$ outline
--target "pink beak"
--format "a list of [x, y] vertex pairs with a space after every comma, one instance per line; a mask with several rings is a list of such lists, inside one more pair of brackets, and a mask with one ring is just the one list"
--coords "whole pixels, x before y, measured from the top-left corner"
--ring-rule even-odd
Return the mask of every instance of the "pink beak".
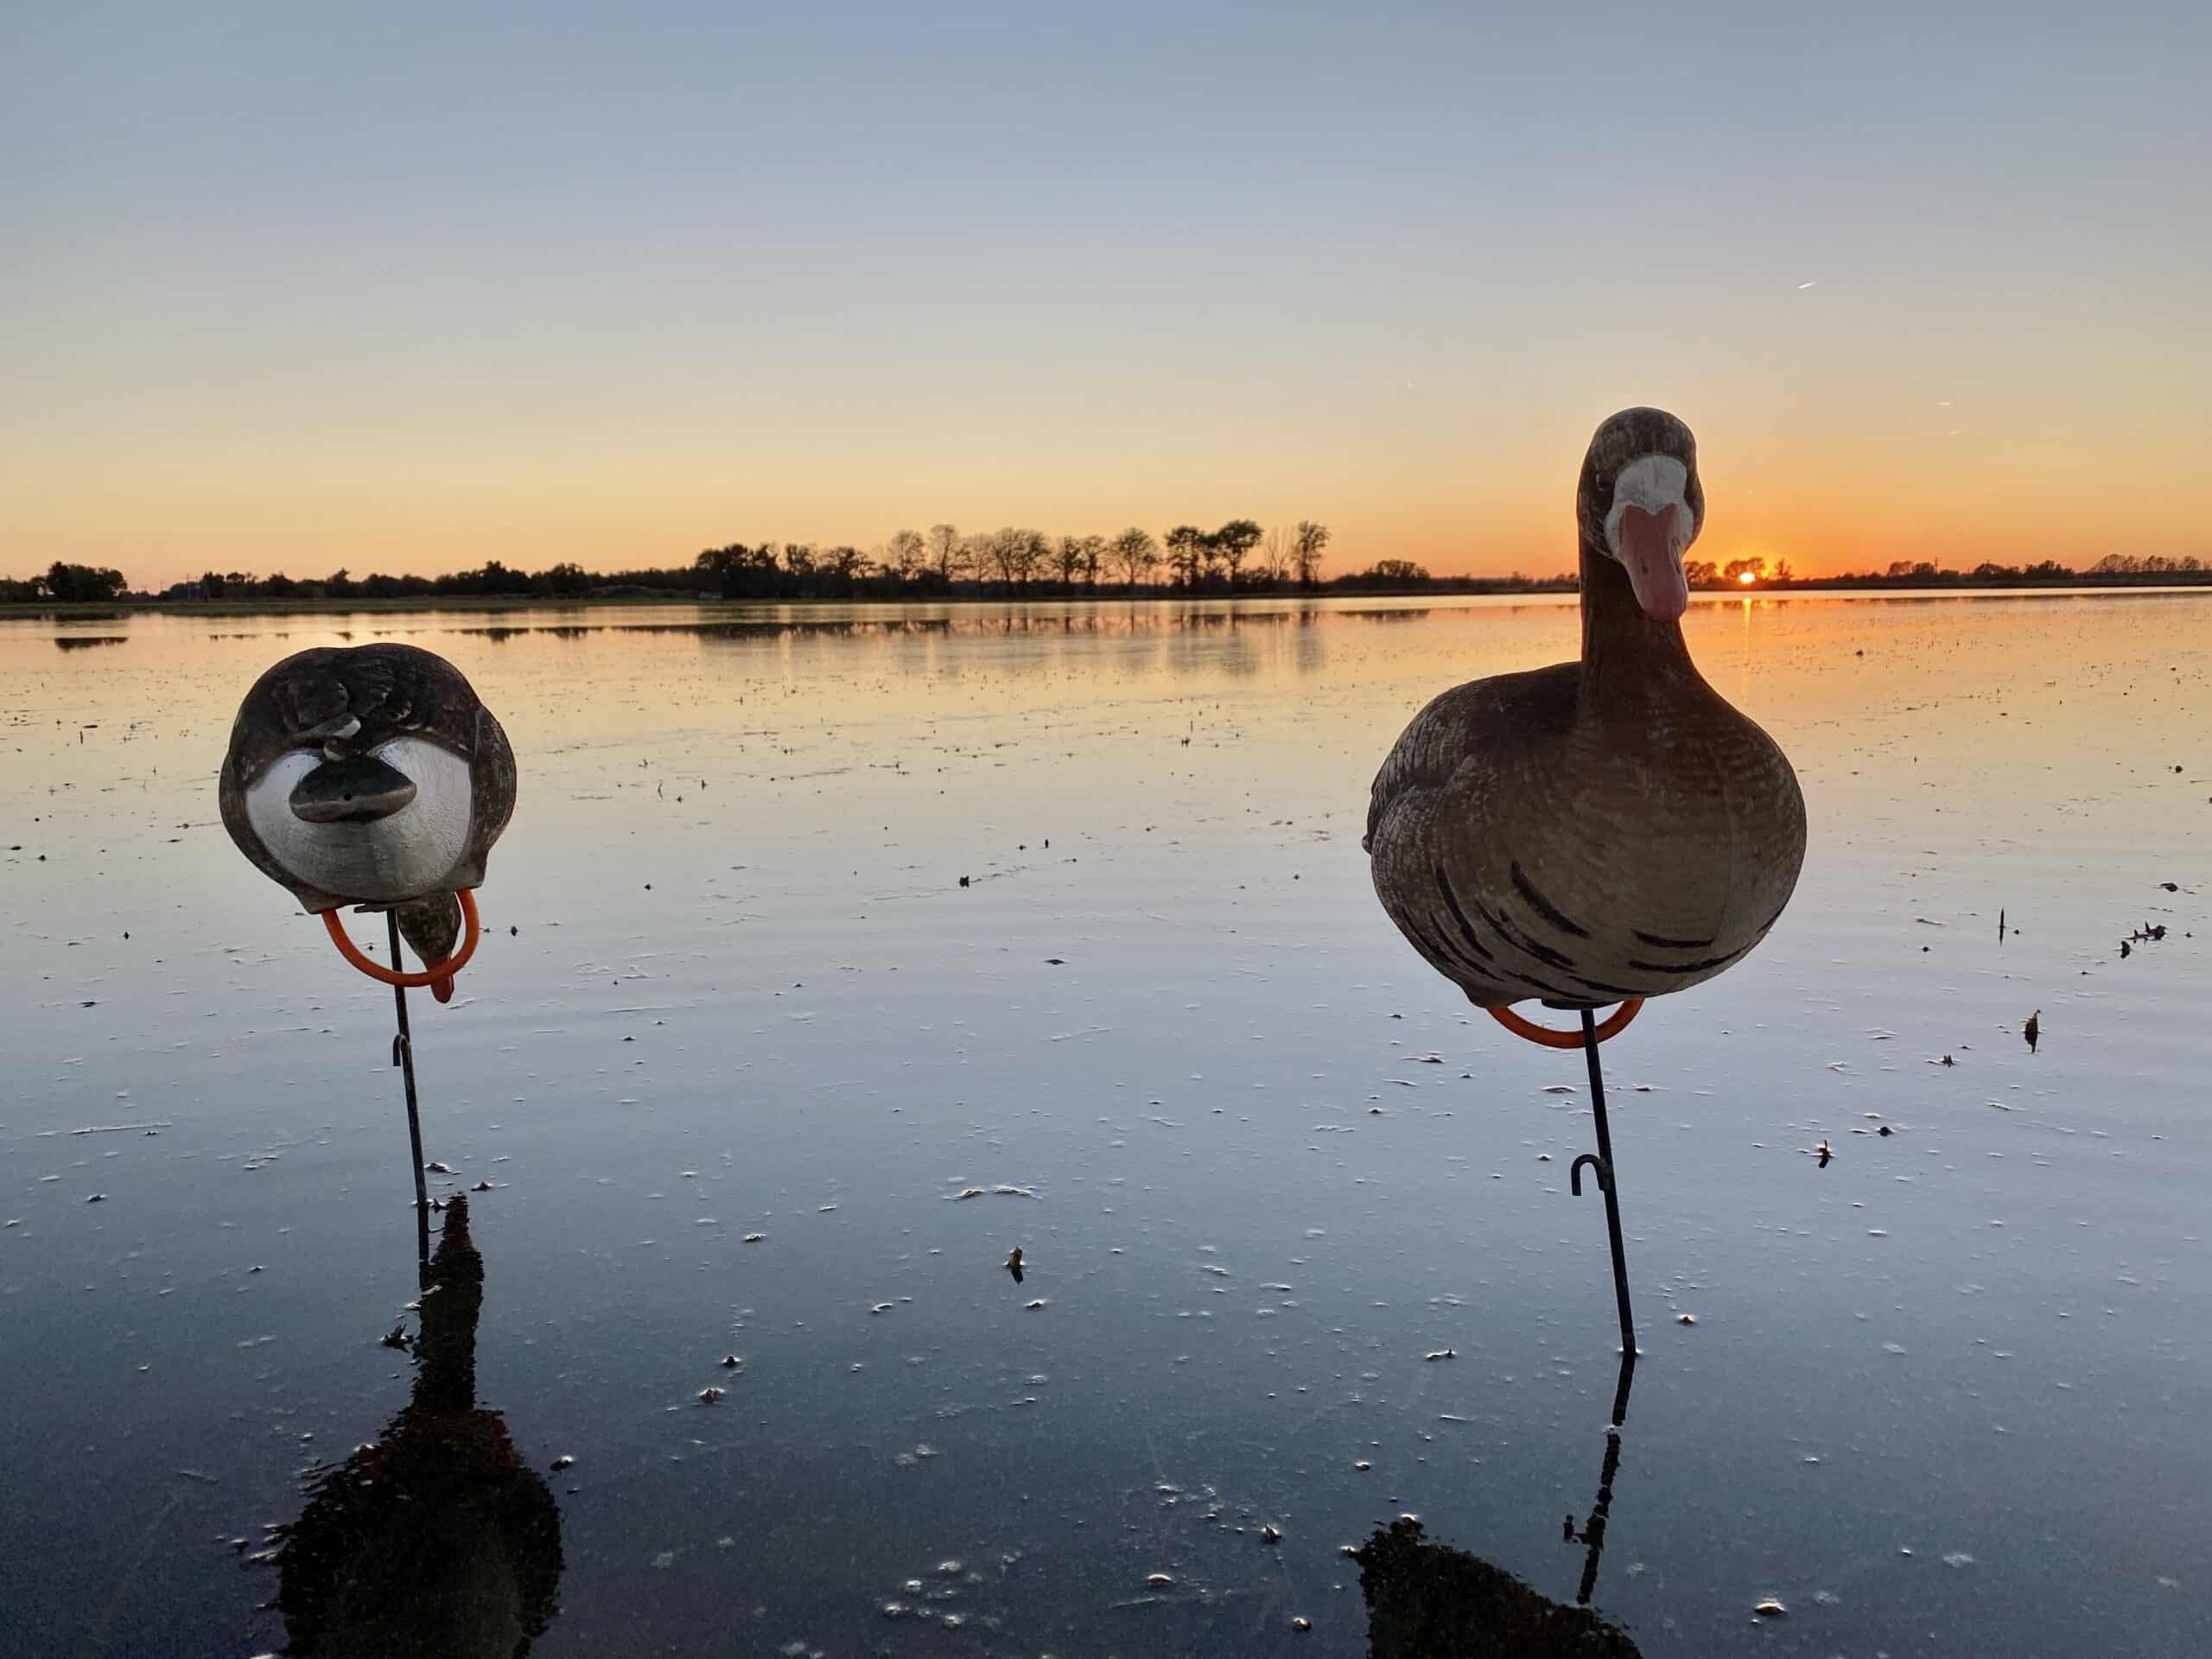
[[1673, 536], [1675, 516], [1684, 509], [1671, 504], [1653, 513], [1630, 504], [1623, 509], [1618, 532], [1621, 561], [1628, 574], [1638, 604], [1647, 615], [1662, 621], [1677, 620], [1687, 610], [1688, 592]]

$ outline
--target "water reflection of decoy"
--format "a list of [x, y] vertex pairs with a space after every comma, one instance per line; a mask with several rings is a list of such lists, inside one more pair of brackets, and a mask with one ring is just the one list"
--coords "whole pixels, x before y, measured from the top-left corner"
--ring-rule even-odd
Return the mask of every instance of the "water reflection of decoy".
[[1580, 1530], [1580, 1538], [1588, 1550], [1578, 1592], [1578, 1604], [1586, 1606], [1592, 1599], [1622, 1449], [1622, 1432], [1634, 1373], [1635, 1355], [1625, 1351], [1619, 1368], [1599, 1491], [1588, 1521]]
[[454, 1198], [425, 1279], [412, 1396], [379, 1439], [312, 1476], [309, 1501], [299, 1520], [285, 1529], [275, 1553], [281, 1580], [275, 1604], [285, 1620], [291, 1655], [347, 1659], [522, 1659], [553, 1617], [563, 1562], [559, 1509], [543, 1479], [518, 1456], [502, 1415], [476, 1407], [475, 1341], [483, 1299], [483, 1262], [470, 1236], [466, 1198]]
[[1621, 1456], [1621, 1433], [1636, 1364], [1632, 1350], [1622, 1354], [1598, 1493], [1588, 1519], [1578, 1527], [1573, 1516], [1565, 1518], [1564, 1539], [1587, 1550], [1574, 1607], [1549, 1600], [1510, 1573], [1473, 1555], [1426, 1538], [1422, 1523], [1409, 1516], [1381, 1528], [1351, 1554], [1360, 1563], [1362, 1590], [1370, 1611], [1370, 1659], [1640, 1659], [1639, 1650], [1619, 1629], [1587, 1610], [1594, 1592]]
[[1353, 1554], [1360, 1565], [1362, 1591], [1369, 1608], [1369, 1652], [1372, 1659], [1640, 1659], [1640, 1650], [1618, 1628], [1583, 1606], [1569, 1606], [1545, 1598], [1516, 1577], [1471, 1554], [1427, 1539], [1421, 1521], [1403, 1516], [1375, 1532]]
[[[1425, 959], [1519, 1035], [1587, 1054], [1598, 1149], [1571, 1166], [1573, 1190], [1587, 1162], [1605, 1197], [1624, 1347], [1635, 1345], [1597, 1046], [1632, 1019], [1643, 999], [1692, 987], [1740, 961], [1771, 929], [1793, 892], [1805, 848], [1805, 808], [1793, 769], [1774, 741], [1707, 684], [1690, 658], [1679, 622], [1688, 601], [1681, 557], [1701, 528], [1704, 505], [1692, 433], [1671, 414], [1636, 408], [1610, 417], [1593, 435], [1579, 480], [1582, 651], [1579, 662], [1466, 683], [1434, 699], [1408, 725], [1374, 780], [1365, 842], [1376, 890], [1390, 918]], [[1581, 1033], [1545, 1030], [1514, 1014], [1510, 1005], [1529, 999], [1581, 1013]], [[1593, 1011], [1617, 1001], [1622, 1007], [1599, 1027]]]

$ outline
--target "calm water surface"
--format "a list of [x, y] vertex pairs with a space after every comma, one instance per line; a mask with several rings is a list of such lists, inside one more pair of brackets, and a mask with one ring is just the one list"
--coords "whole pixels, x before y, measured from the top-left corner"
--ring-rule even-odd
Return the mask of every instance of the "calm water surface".
[[[1585, 1582], [1618, 1345], [1600, 1205], [1566, 1188], [1591, 1133], [1580, 1059], [1515, 1042], [1414, 957], [1372, 899], [1359, 844], [1370, 776], [1412, 711], [1451, 683], [1573, 654], [1570, 607], [1484, 601], [1433, 606], [639, 611], [0, 622], [0, 1648], [18, 1654], [251, 1656], [286, 1645], [269, 1543], [308, 1507], [307, 1476], [385, 1435], [417, 1384], [415, 1358], [378, 1339], [421, 1319], [391, 1006], [226, 841], [212, 782], [239, 696], [269, 662], [306, 645], [398, 638], [451, 656], [502, 717], [523, 765], [522, 800], [482, 894], [488, 937], [451, 1007], [413, 1003], [433, 1190], [467, 1189], [485, 1268], [475, 1389], [558, 1513], [553, 1554], [495, 1519], [429, 1516], [480, 1592], [463, 1653], [499, 1653], [541, 1618], [536, 1655], [1351, 1655], [1369, 1638], [1353, 1544], [1399, 1515], [1567, 1604]], [[2206, 1134], [2212, 600], [2099, 595], [1703, 604], [1688, 626], [1707, 677], [1778, 736], [1801, 770], [1813, 840], [1796, 904], [1745, 967], [1651, 1007], [1606, 1053], [1642, 1346], [1590, 1605], [1649, 1655], [2201, 1655], [2212, 1629], [2212, 1344]]]

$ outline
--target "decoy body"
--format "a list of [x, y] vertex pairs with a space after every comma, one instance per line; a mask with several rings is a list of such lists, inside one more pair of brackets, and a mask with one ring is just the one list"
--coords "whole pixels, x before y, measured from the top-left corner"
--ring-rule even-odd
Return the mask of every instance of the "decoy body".
[[315, 649], [296, 654], [270, 667], [248, 692], [235, 720], [218, 788], [223, 820], [234, 841], [257, 868], [294, 893], [310, 913], [350, 903], [396, 911], [402, 932], [427, 963], [450, 958], [462, 923], [456, 892], [482, 883], [487, 854], [511, 817], [517, 787], [514, 759], [504, 731], [458, 670], [437, 655], [408, 645], [383, 643], [348, 649]]
[[1704, 504], [1692, 434], [1681, 421], [1658, 409], [1630, 409], [1607, 419], [1592, 438], [1579, 481], [1582, 645], [1580, 661], [1470, 682], [1439, 696], [1408, 725], [1374, 780], [1366, 839], [1374, 884], [1389, 917], [1425, 958], [1484, 1008], [1537, 998], [1559, 1007], [1589, 1007], [1681, 990], [1716, 975], [1747, 954], [1772, 927], [1793, 892], [1806, 845], [1803, 800], [1791, 766], [1771, 739], [1706, 683], [1689, 657], [1679, 622], [1688, 600], [1681, 559], [1703, 524]]

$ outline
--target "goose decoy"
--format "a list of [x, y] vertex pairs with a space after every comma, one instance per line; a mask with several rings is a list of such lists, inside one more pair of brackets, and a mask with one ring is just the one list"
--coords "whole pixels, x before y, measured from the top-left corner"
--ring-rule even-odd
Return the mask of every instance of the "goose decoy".
[[1463, 683], [1431, 702], [1404, 732], [1374, 780], [1366, 839], [1375, 887], [1390, 917], [1424, 957], [1486, 1009], [1536, 998], [1563, 1007], [1597, 1006], [1685, 989], [1718, 974], [1748, 953], [1776, 923], [1794, 887], [1804, 851], [1806, 817], [1795, 772], [1777, 744], [1699, 675], [1678, 626], [1688, 597], [1681, 560], [1703, 524], [1704, 504], [1690, 429], [1665, 411], [1634, 408], [1600, 426], [1584, 461], [1579, 490], [1582, 640], [1580, 661]]
[[[1427, 961], [1515, 1030], [1571, 1047], [1578, 1039], [1531, 1027], [1509, 1010], [1526, 999], [1581, 1011], [1600, 1153], [1575, 1160], [1573, 1185], [1588, 1161], [1607, 1199], [1624, 1338], [1632, 1348], [1596, 1042], [1626, 1022], [1642, 999], [1691, 988], [1743, 959], [1773, 927], [1793, 891], [1806, 846], [1804, 804], [1793, 769], [1776, 743], [1700, 676], [1679, 626], [1688, 598], [1681, 557], [1703, 527], [1704, 499], [1690, 429], [1667, 411], [1637, 407], [1606, 419], [1591, 442], [1577, 487], [1582, 650], [1580, 661], [1473, 681], [1437, 696], [1408, 725], [1374, 779], [1365, 841], [1375, 887], [1389, 918]], [[1624, 1006], [1600, 1033], [1591, 1011], [1617, 1001]]]
[[[249, 691], [237, 715], [219, 782], [222, 820], [237, 845], [258, 868], [293, 893], [309, 913], [327, 913], [347, 903], [391, 912], [401, 932], [428, 965], [450, 961], [463, 927], [460, 893], [482, 883], [487, 854], [511, 817], [517, 788], [514, 759], [504, 731], [460, 671], [441, 657], [412, 646], [383, 642], [350, 649], [309, 649], [270, 668]], [[452, 994], [449, 977], [433, 984], [442, 1001]]]

